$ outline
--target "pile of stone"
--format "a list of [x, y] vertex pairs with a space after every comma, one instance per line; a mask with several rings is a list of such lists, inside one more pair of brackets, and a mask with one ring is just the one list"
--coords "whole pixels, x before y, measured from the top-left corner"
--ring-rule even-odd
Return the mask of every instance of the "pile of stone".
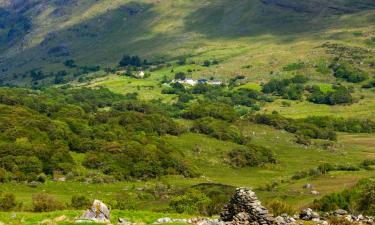
[[270, 225], [275, 223], [274, 218], [271, 216], [266, 208], [262, 206], [255, 193], [249, 189], [245, 188], [238, 188], [228, 204], [224, 208], [221, 214], [221, 220], [230, 224], [243, 225], [247, 224], [256, 225]]
[[299, 218], [292, 217], [286, 214], [282, 214], [282, 215], [276, 217], [275, 220], [275, 224], [280, 225], [295, 225], [296, 223], [296, 219], [297, 219]]
[[94, 200], [94, 201], [90, 209], [86, 210], [82, 216], [76, 220], [76, 223], [84, 223], [89, 222], [100, 223], [104, 223], [109, 224], [110, 222], [110, 211], [108, 207], [102, 202], [98, 200]]
[[375, 217], [371, 216], [367, 216], [359, 215], [357, 216], [349, 214], [346, 210], [340, 209], [337, 210], [330, 213], [326, 213], [322, 215], [320, 215], [316, 212], [309, 208], [302, 210], [299, 216], [300, 219], [306, 221], [311, 221], [316, 223], [317, 224], [323, 224], [321, 225], [329, 224], [328, 219], [334, 217], [339, 218], [343, 218], [349, 222], [357, 224], [375, 224]]

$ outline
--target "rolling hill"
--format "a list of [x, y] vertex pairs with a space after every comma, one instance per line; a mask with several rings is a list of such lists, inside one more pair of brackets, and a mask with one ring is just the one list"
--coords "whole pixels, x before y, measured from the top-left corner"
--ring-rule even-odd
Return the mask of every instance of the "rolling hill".
[[65, 221], [46, 221], [52, 224], [74, 224], [75, 219], [92, 199], [99, 198], [113, 208], [112, 215], [142, 224], [152, 224], [157, 218], [169, 215], [174, 217], [211, 216], [217, 215], [236, 187], [244, 186], [253, 188], [261, 200], [276, 214], [293, 214], [306, 207], [325, 212], [343, 208], [355, 214], [374, 215], [375, 199], [360, 196], [375, 185], [375, 1], [369, 0], [0, 0], [0, 211], [18, 211], [16, 217], [7, 212], [0, 212], [0, 224], [37, 224], [48, 218], [54, 220], [65, 216]]
[[[1, 66], [1, 75], [3, 83], [30, 84], [29, 76], [19, 76], [14, 79], [14, 74], [41, 68], [47, 71], [53, 71], [63, 68], [62, 63], [68, 59], [74, 59], [78, 64], [91, 66], [95, 65], [110, 66], [116, 65], [123, 54], [136, 54], [151, 60], [172, 60], [182, 56], [199, 59], [203, 57], [211, 57], [239, 64], [246, 59], [253, 57], [259, 58], [260, 63], [267, 63], [274, 58], [294, 57], [305, 54], [325, 41], [343, 41], [354, 45], [367, 46], [363, 44], [370, 41], [374, 31], [374, 12], [375, 4], [370, 0], [337, 0], [333, 1], [315, 0], [304, 2], [293, 0], [258, 0], [229, 2], [224, 0], [214, 1], [196, 1], [148, 0], [136, 1], [120, 0], [110, 1], [44, 0], [20, 1], [1, 1], [2, 11], [0, 15], [1, 28], [0, 32]], [[234, 68], [230, 64], [218, 72], [229, 74], [237, 73], [240, 68]], [[350, 34], [357, 31], [363, 34], [355, 36]], [[265, 50], [273, 56], [264, 56]]]

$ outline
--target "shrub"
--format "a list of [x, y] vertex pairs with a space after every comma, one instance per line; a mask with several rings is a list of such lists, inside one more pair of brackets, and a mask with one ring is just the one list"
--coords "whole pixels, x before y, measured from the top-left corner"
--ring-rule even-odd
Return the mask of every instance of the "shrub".
[[183, 72], [179, 72], [175, 74], [175, 79], [180, 80], [185, 80], [186, 78], [186, 74]]
[[1, 168], [0, 169], [0, 183], [2, 183], [6, 181], [7, 179], [7, 171], [5, 169]]
[[327, 212], [336, 210], [337, 209], [342, 209], [349, 210], [353, 209], [353, 202], [351, 194], [349, 191], [347, 191], [340, 193], [334, 193], [323, 197], [319, 200], [315, 200], [312, 207], [318, 210]]
[[334, 71], [334, 75], [335, 77], [344, 79], [349, 82], [356, 83], [358, 83], [368, 79], [368, 74], [361, 70], [355, 67], [347, 62], [339, 62], [333, 65], [332, 66], [332, 67]]
[[203, 63], [203, 66], [208, 67], [211, 65], [211, 61], [207, 60], [206, 59]]
[[358, 209], [362, 212], [367, 215], [374, 215], [375, 213], [375, 180], [370, 180], [364, 187], [360, 198], [358, 204]]
[[302, 139], [300, 136], [307, 138], [319, 139], [336, 140], [336, 133], [332, 129], [324, 127], [320, 127], [308, 121], [290, 119], [277, 114], [268, 115], [264, 114], [258, 114], [250, 118], [255, 123], [268, 125], [273, 127], [277, 129], [282, 129], [292, 133], [296, 134], [298, 138], [297, 141], [302, 144], [309, 144], [307, 140]]
[[5, 193], [1, 195], [0, 196], [0, 210], [3, 211], [7, 211], [11, 210], [16, 207], [16, 199], [14, 194], [10, 193]]
[[355, 224], [349, 221], [345, 218], [341, 217], [332, 216], [328, 218], [329, 224], [332, 225], [353, 225]]
[[232, 197], [235, 190], [235, 187], [227, 185], [211, 183], [202, 183], [191, 187], [205, 194], [209, 197], [211, 201], [209, 205], [208, 203], [207, 210], [208, 213], [207, 216], [219, 215], [225, 205], [229, 202], [230, 198]]
[[274, 157], [273, 153], [269, 149], [262, 147], [249, 144], [245, 145], [247, 146], [242, 146], [234, 149], [228, 153], [229, 163], [232, 166], [241, 168], [244, 167], [251, 166], [251, 167], [263, 165], [265, 163], [276, 163], [275, 157]]
[[188, 109], [187, 111], [183, 113], [183, 117], [189, 119], [197, 119], [205, 117], [212, 117], [216, 119], [226, 120], [227, 121], [231, 122], [237, 119], [238, 115], [231, 105], [220, 103], [216, 103], [202, 102], [200, 103], [192, 104]]
[[75, 209], [86, 209], [90, 207], [91, 203], [91, 201], [86, 197], [82, 195], [73, 195], [71, 199], [71, 207], [73, 207]]
[[332, 211], [338, 209], [344, 209], [353, 212], [368, 215], [373, 215], [375, 212], [375, 180], [372, 178], [360, 180], [354, 188], [347, 189], [341, 192], [327, 195], [318, 200], [314, 200], [313, 207], [316, 209], [322, 211]]
[[195, 214], [200, 214], [207, 215], [208, 213], [208, 206], [210, 205], [211, 201], [209, 197], [203, 193], [197, 190], [191, 189], [192, 190], [188, 190], [185, 194], [178, 196], [174, 197], [171, 201], [169, 205], [171, 209], [172, 209], [178, 213]]
[[53, 196], [45, 193], [37, 193], [32, 196], [32, 200], [33, 210], [36, 212], [48, 212], [52, 211], [61, 210], [65, 208], [64, 205]]
[[293, 215], [295, 214], [297, 210], [291, 206], [284, 202], [279, 200], [274, 200], [266, 204], [267, 208], [269, 208], [270, 212], [275, 216], [279, 216], [285, 213], [289, 215]]
[[303, 84], [307, 82], [308, 78], [304, 76], [300, 75], [296, 75], [296, 76], [290, 79], [284, 79], [280, 80], [274, 79], [270, 80], [268, 83], [264, 84], [262, 88], [262, 92], [266, 94], [272, 94], [276, 95], [281, 96], [286, 99], [297, 100], [302, 99], [303, 95], [304, 88]]
[[124, 67], [128, 66], [132, 66], [139, 67], [146, 64], [147, 63], [142, 62], [140, 58], [138, 56], [134, 56], [124, 55], [120, 61], [119, 64], [119, 66]]
[[218, 120], [210, 117], [204, 117], [206, 118], [202, 118], [195, 121], [193, 127], [192, 126], [192, 131], [199, 133], [205, 134], [218, 139], [221, 140], [229, 140], [234, 142], [238, 144], [243, 144], [247, 142], [248, 141], [236, 127], [225, 121]]
[[341, 86], [334, 88], [337, 90], [326, 93], [323, 93], [318, 86], [314, 86], [310, 91], [311, 93], [309, 97], [308, 96], [308, 101], [318, 104], [338, 105], [339, 104], [349, 104], [353, 103], [353, 98], [350, 92], [350, 90], [343, 86]]
[[305, 63], [303, 62], [297, 62], [295, 63], [294, 63], [287, 65], [284, 67], [283, 68], [284, 71], [290, 71], [303, 69], [305, 67]]

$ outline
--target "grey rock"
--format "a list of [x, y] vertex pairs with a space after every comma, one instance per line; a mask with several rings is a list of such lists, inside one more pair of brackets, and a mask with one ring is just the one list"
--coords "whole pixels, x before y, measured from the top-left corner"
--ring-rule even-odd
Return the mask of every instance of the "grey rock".
[[346, 215], [349, 213], [347, 211], [342, 209], [339, 209], [333, 212], [335, 213], [333, 214], [338, 215]]
[[172, 223], [172, 219], [168, 217], [164, 217], [166, 218], [160, 218], [155, 222], [160, 224], [167, 223]]
[[132, 225], [133, 223], [123, 218], [118, 218], [118, 225]]
[[86, 210], [84, 214], [77, 220], [82, 221], [89, 221], [97, 223], [110, 223], [110, 211], [108, 207], [102, 202], [99, 200], [94, 200], [94, 201], [90, 209]]

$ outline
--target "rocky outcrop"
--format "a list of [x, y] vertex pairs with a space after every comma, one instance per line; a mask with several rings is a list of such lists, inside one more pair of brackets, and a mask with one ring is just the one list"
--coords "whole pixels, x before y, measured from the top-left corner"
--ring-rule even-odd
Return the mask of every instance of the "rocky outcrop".
[[90, 209], [86, 210], [84, 214], [77, 220], [76, 221], [77, 223], [81, 222], [85, 222], [90, 221], [88, 222], [103, 223], [110, 223], [110, 211], [108, 207], [102, 202], [98, 200], [94, 200], [94, 201]]
[[245, 188], [238, 188], [228, 204], [224, 207], [223, 211], [220, 216], [222, 221], [227, 222], [238, 225], [244, 224], [261, 225], [269, 225], [274, 224], [274, 218], [271, 216], [266, 208], [262, 206], [255, 193], [249, 189]]

